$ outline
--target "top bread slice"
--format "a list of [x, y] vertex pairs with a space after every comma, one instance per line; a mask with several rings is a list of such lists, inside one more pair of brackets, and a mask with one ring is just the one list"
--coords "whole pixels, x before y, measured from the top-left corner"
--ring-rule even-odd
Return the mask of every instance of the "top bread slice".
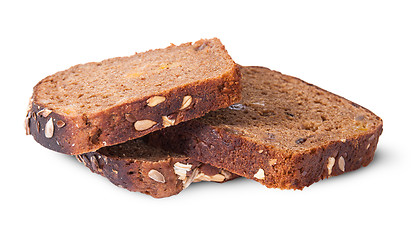
[[288, 189], [301, 189], [319, 180], [354, 170], [369, 164], [372, 160], [383, 125], [382, 120], [370, 111], [350, 101], [299, 79], [260, 67], [242, 67], [242, 99], [240, 103], [209, 113], [204, 117], [148, 135], [150, 144], [161, 145], [186, 154], [191, 158], [257, 181], [269, 187]]
[[201, 116], [210, 111], [226, 107], [240, 100], [240, 73], [238, 68], [218, 39], [211, 39], [183, 44], [179, 46], [172, 45], [164, 49], [151, 50], [143, 53], [137, 53], [133, 56], [108, 59], [103, 61], [77, 65], [47, 77], [35, 85], [26, 120], [26, 133], [32, 135], [37, 142], [50, 149], [72, 155], [91, 152], [105, 146], [110, 146], [143, 136], [153, 131]]

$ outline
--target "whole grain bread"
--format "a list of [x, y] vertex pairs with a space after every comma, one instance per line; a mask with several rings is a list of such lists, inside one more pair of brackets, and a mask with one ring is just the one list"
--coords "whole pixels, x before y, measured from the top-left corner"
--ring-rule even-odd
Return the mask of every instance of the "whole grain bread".
[[133, 56], [108, 59], [101, 62], [94, 62], [77, 65], [47, 77], [38, 83], [34, 88], [26, 119], [26, 133], [32, 135], [37, 142], [50, 149], [72, 155], [95, 151], [101, 147], [114, 145], [143, 136], [159, 129], [177, 124], [184, 121], [202, 116], [207, 112], [228, 106], [240, 100], [240, 71], [218, 39], [210, 39], [184, 44], [178, 46], [172, 45], [164, 49], [151, 50], [143, 53], [137, 53]]
[[334, 176], [366, 166], [372, 161], [383, 126], [382, 120], [370, 111], [350, 101], [293, 77], [261, 67], [242, 67], [243, 81], [242, 101], [227, 108], [208, 113], [205, 117], [187, 122], [175, 127], [156, 132], [148, 136], [150, 144], [157, 145], [187, 154], [191, 159], [210, 164], [214, 166], [257, 181], [268, 187], [287, 189], [301, 189], [322, 179]]
[[211, 165], [191, 160], [186, 156], [167, 151], [147, 145], [142, 139], [135, 139], [122, 144], [102, 148], [94, 152], [77, 155], [75, 157], [93, 172], [101, 175], [109, 179], [113, 184], [131, 191], [137, 191], [158, 198], [168, 197], [177, 194], [194, 182], [207, 181], [222, 183], [234, 179], [238, 176], [227, 171], [213, 167]]

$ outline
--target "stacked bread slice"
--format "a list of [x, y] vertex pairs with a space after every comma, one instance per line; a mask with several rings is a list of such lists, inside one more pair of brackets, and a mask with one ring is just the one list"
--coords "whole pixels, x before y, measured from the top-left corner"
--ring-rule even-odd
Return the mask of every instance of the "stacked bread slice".
[[286, 189], [301, 189], [319, 180], [357, 169], [362, 166], [366, 166], [372, 161], [379, 137], [382, 132], [382, 120], [370, 111], [350, 101], [293, 77], [261, 67], [242, 67], [243, 79], [242, 101], [227, 108], [211, 112], [200, 118], [149, 135], [150, 144], [187, 154], [192, 160], [198, 160], [260, 182], [268, 187]]
[[224, 182], [239, 177], [227, 171], [197, 161], [193, 161], [184, 154], [180, 154], [154, 147], [149, 145], [141, 139], [135, 139], [122, 144], [102, 148], [96, 151], [78, 155], [75, 157], [93, 172], [106, 177], [114, 184], [129, 190], [142, 192], [157, 198], [166, 197], [176, 194], [187, 187], [192, 183], [202, 181]]
[[269, 187], [288, 189], [301, 189], [319, 180], [368, 165], [372, 160], [382, 128], [382, 120], [368, 110], [343, 98], [295, 78], [261, 67], [242, 67], [236, 65], [218, 39], [209, 39], [136, 54], [128, 57], [110, 59], [97, 63], [82, 64], [47, 77], [36, 85], [26, 118], [26, 133], [32, 135], [37, 142], [50, 149], [75, 156], [94, 172], [105, 176], [112, 182], [129, 190], [142, 192], [155, 197], [166, 197], [176, 194], [193, 182], [202, 181], [224, 182], [240, 176], [256, 180]]

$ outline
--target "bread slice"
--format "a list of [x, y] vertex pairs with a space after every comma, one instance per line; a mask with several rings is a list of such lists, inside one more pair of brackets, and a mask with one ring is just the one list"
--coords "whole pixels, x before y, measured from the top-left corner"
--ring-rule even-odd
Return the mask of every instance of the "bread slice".
[[179, 152], [184, 152], [191, 158], [257, 181], [269, 187], [287, 189], [301, 189], [322, 179], [334, 176], [366, 166], [372, 161], [383, 126], [382, 120], [370, 111], [350, 101], [293, 77], [261, 67], [243, 67], [241, 70], [243, 75], [242, 86], [243, 84], [242, 101], [227, 108], [208, 113], [205, 117], [154, 133], [149, 136], [151, 144], [169, 147]]
[[150, 132], [185, 121], [202, 116], [207, 112], [231, 105], [240, 100], [240, 71], [218, 39], [210, 39], [184, 44], [178, 46], [172, 45], [164, 49], [153, 50], [128, 57], [121, 57], [109, 59], [97, 63], [93, 62], [75, 66], [47, 77], [38, 83], [35, 87], [26, 120], [26, 132], [31, 134], [37, 142], [50, 149], [72, 155], [95, 151], [101, 147], [114, 145], [143, 136]]
[[107, 178], [114, 184], [129, 190], [141, 192], [152, 196], [156, 198], [162, 198], [177, 194], [193, 182], [205, 181], [224, 182], [239, 177], [228, 172], [197, 161], [192, 161], [186, 156], [167, 151], [147, 145], [142, 139], [135, 139], [122, 144], [103, 148], [94, 152], [78, 155], [75, 157], [93, 172], [101, 175]]

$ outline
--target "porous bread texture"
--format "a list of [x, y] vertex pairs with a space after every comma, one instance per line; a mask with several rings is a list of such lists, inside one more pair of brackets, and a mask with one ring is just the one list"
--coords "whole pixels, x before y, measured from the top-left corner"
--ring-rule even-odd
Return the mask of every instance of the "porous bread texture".
[[177, 194], [194, 182], [207, 181], [222, 183], [238, 177], [238, 176], [227, 171], [213, 167], [209, 165], [195, 161], [191, 161], [188, 157], [158, 148], [147, 145], [142, 139], [135, 139], [122, 144], [103, 148], [93, 152], [78, 155], [75, 157], [93, 172], [101, 175], [109, 179], [113, 184], [131, 191], [138, 191], [156, 198], [168, 197]]
[[370, 111], [352, 102], [299, 79], [260, 67], [242, 67], [243, 81], [242, 101], [229, 107], [212, 112], [201, 118], [193, 120], [173, 128], [169, 128], [149, 135], [151, 144], [169, 147], [179, 152], [183, 152], [191, 158], [260, 182], [268, 187], [287, 189], [301, 189], [319, 180], [354, 170], [367, 165], [372, 161], [379, 137], [382, 131], [382, 120]]
[[133, 102], [145, 97], [161, 95], [165, 92], [191, 83], [202, 82], [219, 77], [231, 71], [234, 67], [234, 63], [218, 39], [198, 41], [194, 44], [186, 43], [179, 46], [172, 45], [164, 49], [151, 50], [128, 57], [120, 57], [108, 59], [101, 62], [93, 62], [74, 66], [69, 69], [47, 77], [35, 86], [33, 96], [34, 102], [57, 113], [65, 115], [79, 115], [96, 113], [126, 102]]
[[354, 138], [370, 130], [375, 130], [381, 123], [380, 118], [371, 112], [350, 101], [293, 77], [288, 76], [274, 71], [269, 71], [265, 68], [251, 67], [241, 69], [245, 78], [242, 82], [243, 86], [243, 99], [240, 103], [212, 112], [200, 120], [211, 125], [221, 127], [227, 127], [241, 135], [266, 144], [273, 144], [280, 149], [290, 151], [290, 153], [307, 150], [322, 144], [327, 144], [332, 141], [344, 140], [348, 137]]
[[101, 147], [114, 145], [146, 135], [150, 132], [201, 116], [210, 111], [225, 107], [239, 101], [241, 95], [239, 80], [241, 76], [238, 68], [218, 39], [210, 39], [184, 44], [178, 46], [172, 45], [164, 49], [151, 50], [143, 53], [138, 53], [132, 56], [108, 59], [98, 63], [90, 63], [77, 65], [66, 70], [47, 77], [38, 83], [34, 88], [33, 96], [26, 119], [26, 131], [34, 137], [42, 145], [53, 150], [72, 155], [95, 151]]

